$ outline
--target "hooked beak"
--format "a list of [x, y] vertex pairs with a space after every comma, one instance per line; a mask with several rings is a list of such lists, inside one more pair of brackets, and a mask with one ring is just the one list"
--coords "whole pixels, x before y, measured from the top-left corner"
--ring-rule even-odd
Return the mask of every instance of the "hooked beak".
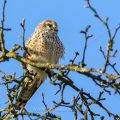
[[58, 32], [58, 29], [53, 29], [57, 32]]
[[58, 30], [56, 26], [52, 26], [54, 27], [52, 29], [57, 32], [58, 32]]
[[56, 28], [52, 28], [50, 29], [56, 32], [58, 32], [58, 29]]

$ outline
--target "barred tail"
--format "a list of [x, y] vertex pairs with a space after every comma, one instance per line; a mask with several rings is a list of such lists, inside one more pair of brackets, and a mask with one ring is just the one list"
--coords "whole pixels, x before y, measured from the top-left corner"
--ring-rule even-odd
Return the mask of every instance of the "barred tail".
[[23, 108], [32, 96], [41, 84], [42, 84], [46, 77], [46, 74], [44, 73], [42, 74], [40, 75], [42, 76], [35, 76], [33, 81], [27, 86], [23, 85], [25, 86], [23, 86], [17, 101], [16, 104], [18, 106], [18, 110], [19, 109]]

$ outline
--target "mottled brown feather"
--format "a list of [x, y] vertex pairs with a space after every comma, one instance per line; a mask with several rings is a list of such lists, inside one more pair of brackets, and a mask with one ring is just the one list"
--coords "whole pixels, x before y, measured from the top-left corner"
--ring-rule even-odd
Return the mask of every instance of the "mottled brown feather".
[[[57, 24], [55, 21], [51, 20], [45, 20], [39, 24], [36, 28], [34, 32], [30, 37], [26, 43], [27, 52], [24, 55], [24, 57], [34, 62], [45, 63], [51, 63], [55, 64], [58, 63], [60, 58], [63, 57], [64, 51], [64, 47], [57, 34]], [[43, 71], [30, 65], [27, 65], [27, 69], [31, 72], [32, 71], [37, 75], [32, 78], [34, 79], [26, 78], [24, 81], [22, 89], [18, 98], [17, 103], [19, 106], [23, 106], [24, 107], [29, 99], [30, 99], [39, 86], [41, 85], [46, 78], [47, 76], [47, 74]], [[31, 82], [26, 86], [25, 83], [26, 79], [27, 80]]]

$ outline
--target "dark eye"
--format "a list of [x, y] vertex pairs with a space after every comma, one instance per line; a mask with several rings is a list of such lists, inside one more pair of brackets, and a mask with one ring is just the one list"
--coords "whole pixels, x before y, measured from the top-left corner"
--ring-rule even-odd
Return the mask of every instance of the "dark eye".
[[53, 26], [50, 24], [47, 25], [51, 28]]

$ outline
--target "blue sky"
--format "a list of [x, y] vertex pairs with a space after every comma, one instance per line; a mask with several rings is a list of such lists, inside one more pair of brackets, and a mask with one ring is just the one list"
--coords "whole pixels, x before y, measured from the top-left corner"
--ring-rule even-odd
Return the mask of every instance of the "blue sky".
[[[6, 39], [6, 46], [9, 50], [15, 43], [22, 44], [22, 41], [20, 40], [20, 36], [22, 32], [20, 25], [22, 18], [25, 18], [26, 22], [26, 32], [25, 39], [27, 40], [31, 34], [34, 30], [34, 29], [42, 20], [47, 19], [51, 19], [55, 20], [58, 24], [59, 28], [59, 36], [65, 47], [65, 58], [60, 61], [60, 64], [67, 64], [71, 58], [73, 58], [75, 50], [76, 52], [77, 50], [80, 54], [78, 61], [81, 59], [84, 42], [84, 38], [79, 32], [88, 25], [92, 26], [90, 33], [95, 36], [88, 42], [89, 45], [87, 49], [87, 53], [86, 60], [88, 67], [94, 67], [101, 68], [104, 62], [104, 60], [99, 50], [100, 45], [104, 46], [104, 50], [106, 47], [107, 39], [106, 32], [105, 28], [101, 24], [95, 17], [94, 19], [92, 12], [88, 9], [84, 9], [85, 1], [83, 0], [75, 0], [77, 1], [71, 0], [13, 0], [11, 1], [7, 0], [6, 19], [5, 23], [6, 27], [12, 28], [12, 32], [7, 32], [5, 37]], [[113, 1], [103, 0], [98, 0], [95, 2], [92, 0], [91, 2], [95, 7], [100, 15], [104, 18], [108, 16], [110, 20], [109, 21], [112, 32], [114, 32], [115, 27], [120, 23], [120, 17], [119, 13], [120, 9], [119, 4], [120, 6], [120, 0]], [[46, 97], [46, 101], [50, 107], [52, 103], [53, 98], [58, 101], [59, 95], [55, 96], [54, 93], [57, 88], [51, 85], [48, 80], [38, 89], [38, 90], [28, 103], [26, 107], [32, 111], [39, 112], [43, 112], [44, 107], [41, 101], [41, 93], [44, 92]], [[94, 97], [97, 97], [98, 93], [101, 89], [96, 86], [91, 80], [83, 76], [77, 75], [79, 74], [72, 73], [71, 76], [78, 87], [83, 88], [86, 92], [90, 92]], [[105, 93], [105, 98], [107, 95], [107, 100], [102, 103], [111, 111], [120, 115], [120, 109], [119, 111], [120, 103], [120, 97], [116, 95], [110, 97]], [[17, 71], [17, 76], [20, 76], [22, 73], [18, 62], [11, 60], [10, 63], [3, 64], [5, 63], [0, 64], [0, 69], [10, 74]], [[67, 119], [71, 120], [73, 119], [73, 115], [71, 111], [60, 109], [61, 112], [56, 111], [57, 116], [62, 114], [63, 120]], [[72, 89], [68, 87], [65, 92], [65, 99], [71, 100], [74, 95], [76, 94]], [[120, 31], [115, 42], [115, 47], [119, 50], [119, 43]], [[119, 63], [120, 56], [118, 52], [118, 56], [115, 61], [119, 62], [118, 64], [118, 68], [119, 70], [120, 61]], [[6, 98], [4, 94], [0, 92], [0, 95], [3, 101]], [[94, 107], [94, 110], [104, 114], [100, 109]], [[0, 12], [2, 7], [1, 4], [3, 0], [0, 0]], [[1, 17], [1, 11], [0, 14]], [[0, 88], [3, 89], [5, 88]]]

